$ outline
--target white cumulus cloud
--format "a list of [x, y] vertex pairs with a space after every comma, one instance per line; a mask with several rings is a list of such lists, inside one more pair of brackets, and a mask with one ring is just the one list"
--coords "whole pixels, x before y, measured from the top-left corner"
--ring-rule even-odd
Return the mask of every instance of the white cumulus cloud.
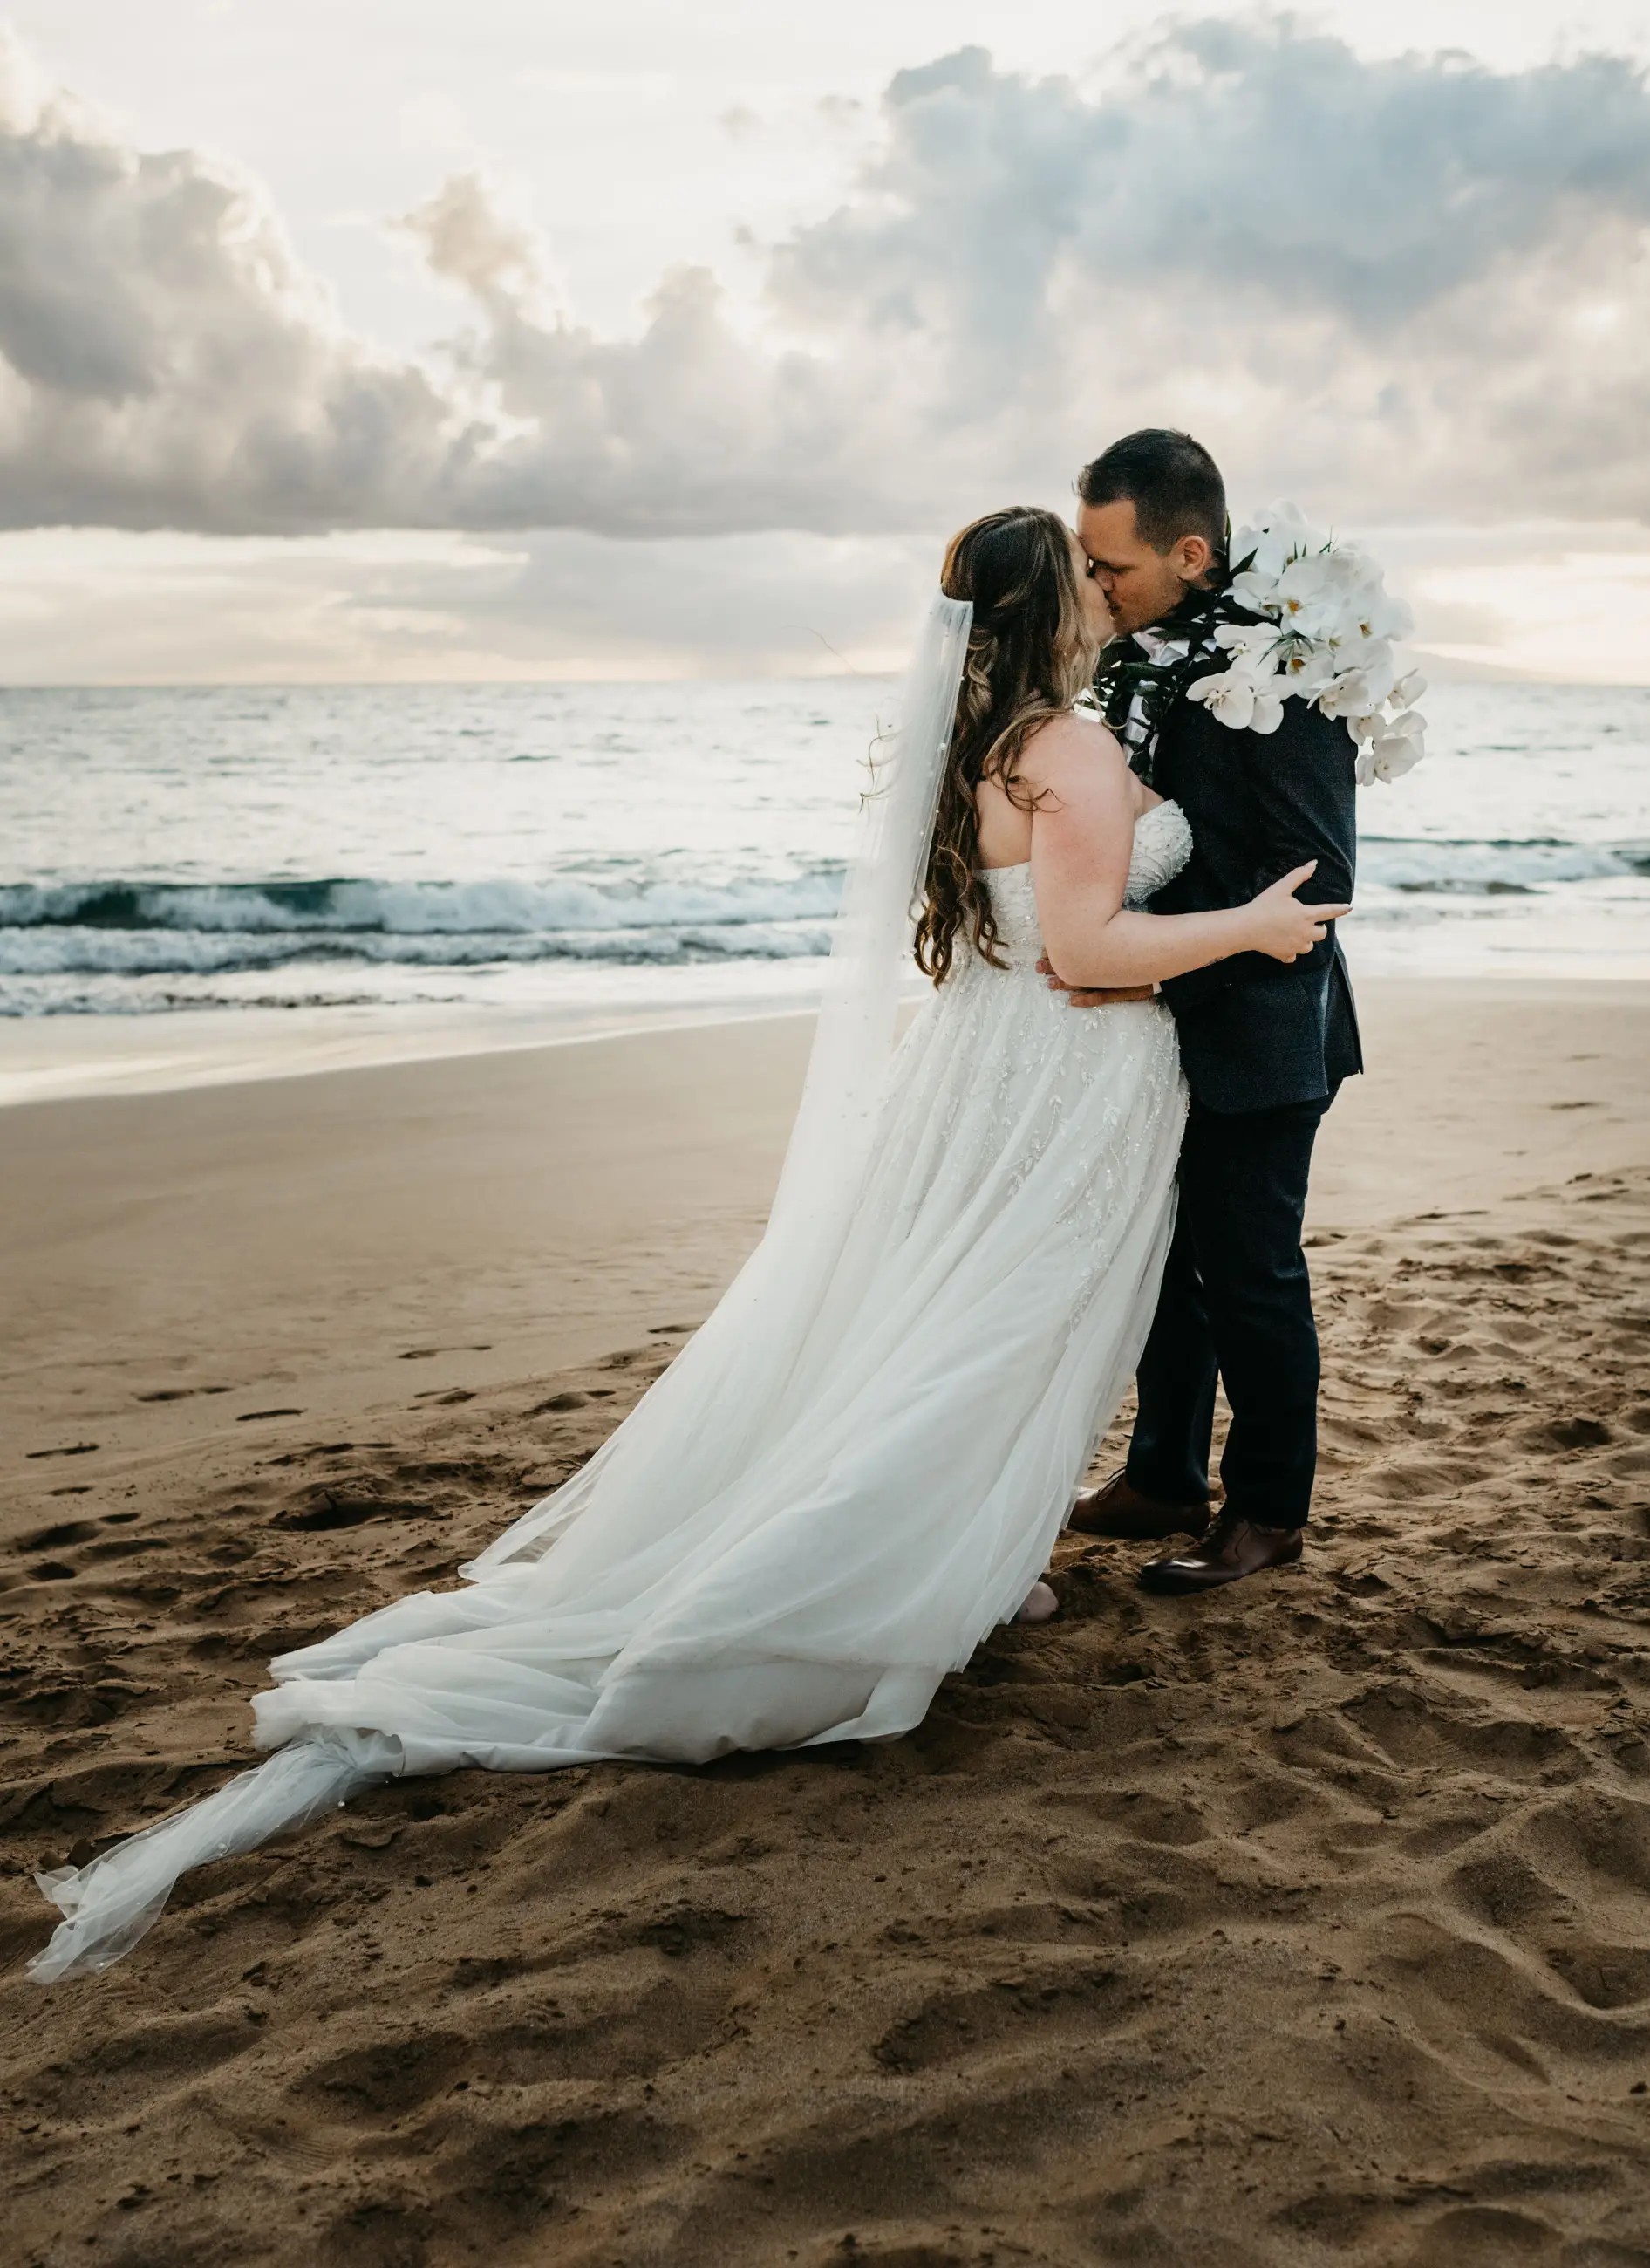
[[1081, 460], [1136, 423], [1186, 423], [1214, 446], [1242, 497], [1287, 490], [1316, 512], [1351, 518], [1650, 518], [1650, 92], [1635, 65], [1605, 55], [1502, 72], [1454, 55], [1373, 61], [1289, 21], [1192, 21], [1115, 60], [1101, 85], [1001, 70], [977, 48], [898, 74], [884, 94], [879, 144], [835, 210], [767, 248], [766, 324], [749, 335], [704, 268], [664, 276], [635, 335], [601, 336], [558, 304], [545, 244], [470, 166], [398, 223], [471, 309], [460, 335], [413, 361], [351, 334], [253, 180], [199, 151], [139, 152], [90, 109], [38, 82], [14, 40], [0, 50], [0, 516], [5, 524], [306, 534], [348, 528], [556, 529], [686, 539], [783, 529], [840, 538], [936, 530], [1010, 494], [1059, 495]]

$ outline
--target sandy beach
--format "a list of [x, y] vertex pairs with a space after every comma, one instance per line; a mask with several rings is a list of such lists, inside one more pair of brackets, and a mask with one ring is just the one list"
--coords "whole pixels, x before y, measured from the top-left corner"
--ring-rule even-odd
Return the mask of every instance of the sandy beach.
[[207, 1790], [249, 1755], [247, 1703], [268, 1658], [450, 1570], [595, 1448], [706, 1311], [760, 1230], [809, 1043], [800, 1015], [161, 1091], [93, 1094], [0, 1109], [0, 1604], [5, 1760], [0, 1904], [7, 2257], [32, 2268], [255, 2262], [427, 2268], [481, 2258], [588, 2268], [1029, 2263], [1599, 2268], [1650, 2261], [1650, 984], [1384, 980], [1360, 985], [1370, 1068], [1327, 1122], [1309, 1233], [1327, 1362], [1319, 1512], [1302, 1568], [1206, 1601], [1148, 1601], [1129, 1580], [1139, 1550], [1062, 1543], [1055, 1624], [996, 1633], [908, 1740], [685, 1771], [603, 1766], [520, 1781], [473, 1773], [384, 1789], [296, 1838], [190, 1877], [144, 1945], [105, 1977], [41, 1992], [20, 1973], [49, 1918], [30, 1876]]

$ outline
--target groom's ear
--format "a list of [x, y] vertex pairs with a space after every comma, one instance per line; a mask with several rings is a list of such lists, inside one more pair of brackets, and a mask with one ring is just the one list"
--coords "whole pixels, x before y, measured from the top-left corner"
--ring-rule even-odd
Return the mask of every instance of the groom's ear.
[[1171, 560], [1177, 573], [1182, 580], [1193, 585], [1200, 583], [1214, 563], [1214, 551], [1207, 540], [1200, 534], [1192, 534], [1178, 539], [1171, 555]]

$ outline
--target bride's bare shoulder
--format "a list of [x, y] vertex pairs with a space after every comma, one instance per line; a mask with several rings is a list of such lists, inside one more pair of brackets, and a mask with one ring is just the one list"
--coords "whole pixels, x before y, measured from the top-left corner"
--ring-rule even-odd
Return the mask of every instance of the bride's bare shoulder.
[[1082, 709], [1062, 712], [1045, 720], [1029, 738], [1022, 752], [1018, 768], [1023, 776], [1038, 784], [1053, 787], [1074, 771], [1091, 775], [1096, 764], [1107, 770], [1126, 770], [1122, 746], [1104, 722], [1090, 710]]

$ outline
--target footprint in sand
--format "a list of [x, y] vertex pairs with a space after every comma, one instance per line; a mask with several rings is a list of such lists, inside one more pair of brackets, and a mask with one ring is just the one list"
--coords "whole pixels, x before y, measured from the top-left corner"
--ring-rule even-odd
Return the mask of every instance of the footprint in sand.
[[98, 1534], [99, 1523], [95, 1520], [64, 1522], [33, 1531], [19, 1540], [16, 1548], [24, 1551], [52, 1551], [60, 1550], [90, 1540]]
[[281, 1407], [241, 1413], [236, 1419], [237, 1423], [251, 1422], [256, 1420], [305, 1414], [302, 1409], [294, 1407]]
[[444, 1353], [468, 1351], [492, 1351], [491, 1343], [471, 1343], [463, 1345], [423, 1347], [402, 1351], [396, 1359], [405, 1360], [434, 1359]]
[[29, 1461], [62, 1456], [76, 1456], [94, 1452], [100, 1446], [97, 1443], [91, 1441], [36, 1450], [25, 1454]]

